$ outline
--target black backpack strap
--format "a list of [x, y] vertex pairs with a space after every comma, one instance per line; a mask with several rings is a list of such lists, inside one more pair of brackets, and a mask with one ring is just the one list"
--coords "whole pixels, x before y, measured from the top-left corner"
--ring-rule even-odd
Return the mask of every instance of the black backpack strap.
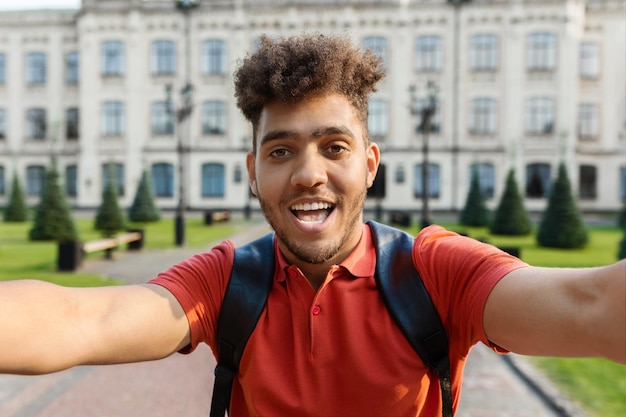
[[407, 338], [411, 345], [431, 371], [437, 374], [440, 382], [443, 412], [444, 417], [453, 417], [449, 353], [446, 331], [416, 268], [412, 260], [413, 237], [406, 232], [371, 221], [367, 223], [372, 227], [377, 256], [375, 275], [380, 294], [392, 317]]
[[264, 307], [273, 282], [275, 260], [273, 242], [274, 235], [271, 233], [235, 250], [233, 268], [223, 301], [218, 323], [217, 346], [219, 359], [215, 371], [215, 380], [212, 399], [210, 417], [223, 417], [230, 406], [230, 402], [233, 380], [238, 371], [240, 361], [247, 341], [254, 329]]

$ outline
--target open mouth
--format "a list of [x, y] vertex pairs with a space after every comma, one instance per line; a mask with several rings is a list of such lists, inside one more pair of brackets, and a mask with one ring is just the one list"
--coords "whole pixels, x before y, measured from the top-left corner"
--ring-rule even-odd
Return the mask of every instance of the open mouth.
[[291, 212], [302, 222], [307, 223], [322, 223], [330, 214], [334, 210], [334, 205], [324, 202], [315, 202], [309, 203], [296, 204], [290, 207]]

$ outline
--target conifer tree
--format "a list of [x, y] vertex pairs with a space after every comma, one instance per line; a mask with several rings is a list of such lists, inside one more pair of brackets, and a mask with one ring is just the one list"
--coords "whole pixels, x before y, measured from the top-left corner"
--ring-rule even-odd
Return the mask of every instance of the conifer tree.
[[35, 213], [34, 222], [33, 226], [29, 232], [29, 238], [36, 241], [43, 240], [69, 241], [77, 239], [78, 235], [71, 213], [59, 183], [59, 176], [56, 166], [56, 162], [53, 158], [50, 168], [46, 172], [42, 188], [40, 201]]
[[107, 171], [107, 181], [102, 196], [102, 200], [97, 212], [95, 220], [94, 228], [100, 231], [104, 237], [111, 237], [118, 231], [124, 228], [124, 219], [122, 211], [119, 206], [118, 201], [118, 193], [112, 165], [109, 165], [109, 169]]
[[133, 201], [128, 213], [129, 220], [133, 222], [152, 222], [160, 220], [160, 214], [158, 209], [155, 204], [150, 182], [149, 176], [146, 170], [144, 170]]
[[580, 248], [585, 246], [588, 241], [588, 234], [583, 222], [582, 215], [573, 196], [570, 183], [565, 165], [562, 162], [559, 166], [557, 179], [553, 184], [550, 194], [547, 207], [543, 214], [539, 227], [539, 231], [537, 237], [537, 241], [540, 246], [548, 247], [567, 248]]
[[490, 214], [486, 204], [486, 198], [480, 187], [480, 184], [477, 170], [472, 170], [471, 183], [465, 206], [460, 215], [459, 221], [462, 225], [479, 227], [488, 226]]
[[14, 173], [12, 182], [11, 191], [7, 205], [4, 211], [4, 222], [23, 222], [28, 220], [29, 211], [24, 193], [17, 175], [18, 174]]
[[533, 225], [529, 214], [524, 206], [524, 202], [517, 183], [514, 170], [511, 168], [507, 176], [504, 193], [502, 195], [498, 206], [495, 211], [493, 220], [490, 226], [490, 233], [497, 235], [518, 236], [530, 234]]

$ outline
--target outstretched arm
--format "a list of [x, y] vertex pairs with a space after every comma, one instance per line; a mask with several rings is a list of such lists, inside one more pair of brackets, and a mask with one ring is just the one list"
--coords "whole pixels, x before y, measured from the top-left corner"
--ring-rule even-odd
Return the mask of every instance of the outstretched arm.
[[83, 364], [105, 364], [135, 362], [163, 358], [185, 346], [189, 341], [189, 327], [184, 313], [173, 295], [158, 285], [135, 285], [95, 288], [69, 288], [32, 280], [20, 280], [0, 283], [0, 373], [36, 374], [52, 372]]
[[495, 287], [487, 300], [483, 320], [486, 333], [490, 341], [508, 350], [522, 354], [552, 356], [599, 356], [626, 364], [626, 259], [609, 266], [594, 268], [547, 268], [529, 267], [515, 270], [502, 279]]

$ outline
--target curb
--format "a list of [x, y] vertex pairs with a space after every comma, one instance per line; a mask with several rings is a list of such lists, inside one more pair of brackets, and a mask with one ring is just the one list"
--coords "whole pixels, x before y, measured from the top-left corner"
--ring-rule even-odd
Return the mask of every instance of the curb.
[[517, 376], [521, 378], [534, 393], [549, 407], [560, 417], [591, 417], [570, 399], [566, 396], [545, 376], [537, 370], [527, 361], [522, 356], [512, 353], [501, 356], [503, 360], [512, 370]]

